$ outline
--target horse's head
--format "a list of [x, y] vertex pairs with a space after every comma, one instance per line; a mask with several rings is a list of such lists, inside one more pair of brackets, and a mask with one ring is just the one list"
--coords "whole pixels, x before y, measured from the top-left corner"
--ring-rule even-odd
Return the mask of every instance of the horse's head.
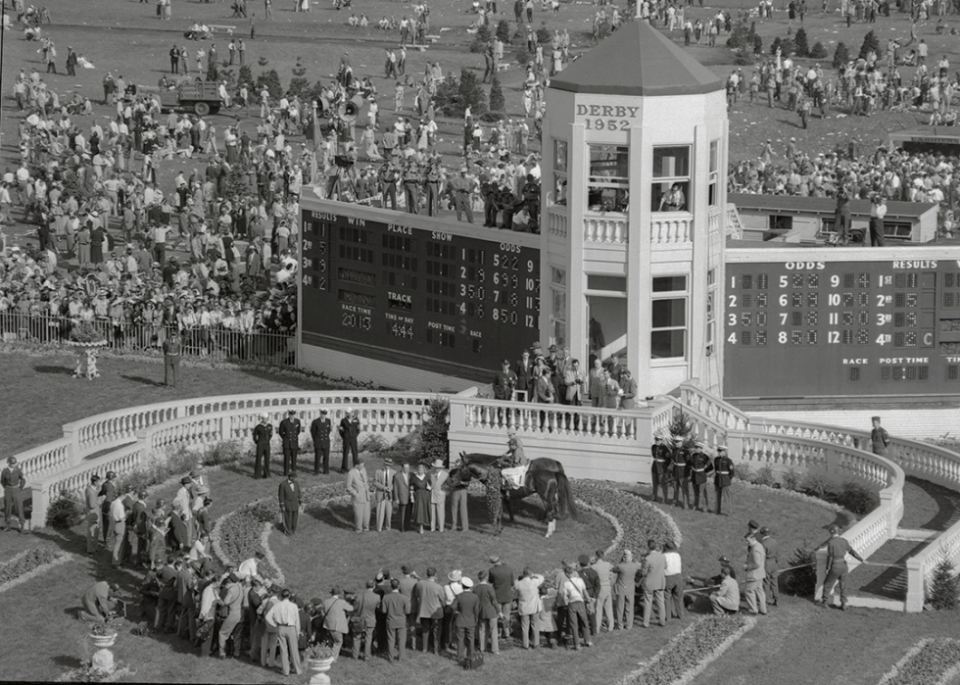
[[466, 483], [474, 479], [486, 482], [487, 476], [487, 468], [482, 464], [476, 461], [476, 456], [487, 456], [485, 455], [477, 455], [460, 452], [460, 463], [451, 470], [447, 482], [450, 487], [454, 487], [458, 484]]

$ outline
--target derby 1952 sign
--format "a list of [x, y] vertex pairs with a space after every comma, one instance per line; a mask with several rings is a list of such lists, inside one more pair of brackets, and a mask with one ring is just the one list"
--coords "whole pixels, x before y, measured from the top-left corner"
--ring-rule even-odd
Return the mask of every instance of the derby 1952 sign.
[[619, 105], [579, 104], [576, 107], [576, 118], [583, 120], [586, 130], [601, 130], [624, 131], [628, 130], [631, 124], [631, 119], [636, 119], [640, 107], [634, 107]]

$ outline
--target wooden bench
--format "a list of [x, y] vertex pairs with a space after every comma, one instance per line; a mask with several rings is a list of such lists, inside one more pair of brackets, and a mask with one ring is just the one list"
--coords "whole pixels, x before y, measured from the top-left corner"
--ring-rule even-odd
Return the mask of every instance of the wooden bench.
[[221, 32], [225, 31], [232, 36], [237, 26], [223, 25], [207, 25], [211, 32]]

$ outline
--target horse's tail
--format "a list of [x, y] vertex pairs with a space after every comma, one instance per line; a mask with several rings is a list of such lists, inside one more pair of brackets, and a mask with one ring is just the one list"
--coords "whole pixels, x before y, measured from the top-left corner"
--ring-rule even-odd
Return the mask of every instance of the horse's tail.
[[575, 498], [569, 481], [562, 471], [556, 474], [558, 489], [558, 508], [561, 515], [566, 511], [575, 520], [579, 520], [579, 511], [576, 505]]

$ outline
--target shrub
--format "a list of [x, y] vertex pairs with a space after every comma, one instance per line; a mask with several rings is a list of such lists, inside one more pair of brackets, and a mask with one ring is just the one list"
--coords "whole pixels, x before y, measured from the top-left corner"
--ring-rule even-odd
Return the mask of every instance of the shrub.
[[870, 489], [856, 482], [844, 482], [834, 500], [831, 500], [857, 515], [862, 516], [873, 510], [878, 504], [878, 498]]
[[292, 96], [301, 96], [309, 90], [310, 84], [306, 77], [296, 76], [291, 79], [288, 88], [288, 93]]
[[254, 83], [252, 72], [250, 65], [246, 64], [239, 67], [237, 79], [239, 84], [247, 83], [248, 87]]
[[492, 41], [493, 37], [490, 32], [489, 27], [485, 25], [481, 25], [478, 30], [473, 42], [470, 47], [470, 51], [473, 53], [484, 53], [489, 47]]
[[777, 50], [781, 48], [782, 40], [777, 36], [771, 44], [769, 51], [771, 55], [776, 55]]
[[940, 559], [935, 567], [928, 591], [927, 600], [936, 610], [951, 610], [956, 608], [958, 603], [958, 592], [960, 592], [960, 579], [957, 578], [955, 565], [942, 548], [940, 554]]
[[782, 476], [782, 483], [784, 488], [791, 491], [798, 491], [800, 488], [800, 484], [802, 480], [802, 474], [791, 466]]
[[429, 464], [438, 459], [445, 463], [449, 463], [449, 442], [448, 438], [449, 422], [449, 401], [438, 398], [431, 401], [427, 408], [427, 416], [423, 422], [420, 445], [420, 455], [419, 460], [424, 463]]
[[205, 465], [214, 466], [236, 463], [242, 459], [246, 453], [240, 440], [228, 440], [218, 442], [208, 448], [205, 452], [202, 460]]
[[280, 78], [276, 70], [272, 69], [266, 72], [262, 72], [257, 78], [255, 89], [258, 92], [266, 88], [271, 98], [278, 99], [282, 96], [283, 92]]
[[255, 503], [248, 508], [248, 513], [259, 522], [264, 523], [276, 521], [278, 517], [278, 510], [272, 499], [265, 499]]
[[474, 71], [463, 67], [459, 79], [449, 74], [438, 87], [435, 99], [438, 110], [446, 116], [455, 117], [462, 117], [468, 105], [474, 116], [481, 116], [486, 110], [486, 97]]
[[751, 482], [756, 484], [770, 487], [774, 487], [777, 485], [777, 481], [771, 466], [768, 465], [760, 467], [753, 475]]
[[68, 529], [80, 524], [84, 518], [84, 504], [65, 491], [60, 494], [60, 497], [50, 504], [47, 512], [46, 525], [55, 529]]
[[747, 49], [737, 49], [734, 54], [734, 64], [741, 66], [746, 66], [754, 64], [755, 58], [753, 53]]
[[805, 494], [832, 502], [837, 493], [837, 489], [836, 484], [823, 473], [814, 472], [806, 475], [801, 482], [800, 491]]
[[828, 57], [828, 54], [826, 49], [821, 42], [817, 41], [811, 49], [809, 55], [811, 58], [818, 59], [824, 59]]
[[550, 31], [547, 27], [545, 21], [542, 21], [540, 27], [536, 28], [536, 33], [538, 44], [543, 45], [548, 45], [552, 43], [552, 35]]
[[494, 74], [492, 81], [489, 99], [489, 110], [493, 113], [502, 113], [505, 109], [505, 101], [500, 81], [498, 77]]
[[735, 465], [735, 477], [743, 481], [752, 482], [755, 477], [755, 472], [752, 467], [745, 463]]
[[789, 57], [795, 53], [795, 47], [793, 39], [788, 36], [781, 40], [780, 46], [781, 52], [781, 56], [784, 58]]
[[761, 55], [763, 52], [763, 41], [760, 35], [753, 35], [753, 51], [755, 55]]
[[360, 452], [378, 453], [382, 452], [388, 448], [387, 440], [380, 434], [371, 433], [364, 436], [359, 445]]
[[500, 19], [497, 25], [496, 34], [497, 39], [504, 43], [505, 45], [510, 43], [511, 39], [510, 28], [508, 21], [505, 19]]
[[860, 59], [866, 59], [868, 53], [872, 52], [876, 55], [880, 55], [880, 47], [879, 40], [872, 29], [865, 36], [858, 55]]
[[844, 43], [840, 42], [837, 46], [833, 57], [832, 64], [833, 68], [838, 68], [842, 65], [847, 63], [850, 59], [848, 49]]
[[522, 43], [516, 50], [516, 60], [518, 64], [524, 67], [533, 60], [533, 55], [527, 50], [526, 43]]
[[795, 54], [799, 57], [807, 57], [810, 53], [808, 38], [805, 29], [800, 27], [794, 37]]
[[799, 566], [803, 568], [794, 568], [781, 574], [780, 579], [785, 593], [797, 596], [810, 596], [814, 594], [816, 587], [816, 549], [810, 546], [808, 541], [804, 540], [801, 547], [798, 547], [788, 561], [788, 568]]

